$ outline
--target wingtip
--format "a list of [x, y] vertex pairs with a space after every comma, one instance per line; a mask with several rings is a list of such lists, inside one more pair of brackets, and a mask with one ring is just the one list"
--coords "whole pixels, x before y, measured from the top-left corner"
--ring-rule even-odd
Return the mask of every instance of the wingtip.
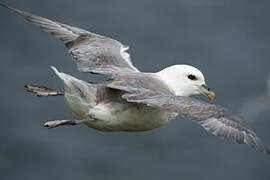
[[262, 144], [260, 144], [262, 145], [258, 147], [254, 146], [253, 147], [258, 151], [263, 153], [268, 156], [270, 155], [270, 151], [267, 147]]
[[269, 156], [270, 156], [270, 149], [266, 148], [265, 149], [264, 153]]
[[14, 12], [15, 9], [9, 6], [7, 3], [3, 2], [0, 1], [0, 7], [2, 7], [6, 8], [10, 10], [13, 10]]
[[12, 7], [8, 6], [6, 3], [0, 2], [0, 7], [2, 7], [6, 8], [12, 12], [13, 12], [20, 15], [25, 17], [26, 18], [28, 13], [22, 11]]
[[8, 5], [7, 6], [4, 2], [0, 2], [0, 6], [7, 8], [9, 8]]

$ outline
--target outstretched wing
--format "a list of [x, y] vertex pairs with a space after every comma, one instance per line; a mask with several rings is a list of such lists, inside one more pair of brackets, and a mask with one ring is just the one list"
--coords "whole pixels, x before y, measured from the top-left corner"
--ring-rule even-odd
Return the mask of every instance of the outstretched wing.
[[168, 96], [158, 95], [146, 98], [141, 98], [140, 96], [136, 96], [136, 94], [125, 94], [123, 97], [129, 102], [141, 103], [158, 108], [174, 111], [179, 113], [182, 117], [193, 120], [201, 125], [202, 127], [216, 136], [230, 140], [233, 140], [240, 144], [246, 143], [262, 153], [270, 154], [270, 152], [263, 144], [253, 131], [244, 126], [241, 122], [240, 118], [231, 114], [225, 109], [219, 106], [207, 103], [193, 98], [180, 96]]
[[134, 74], [115, 75], [113, 81], [107, 85], [108, 87], [121, 90], [126, 92], [123, 96], [128, 102], [145, 104], [152, 107], [159, 108], [172, 111], [177, 112], [184, 118], [191, 119], [198, 123], [204, 128], [216, 136], [230, 140], [232, 140], [240, 144], [246, 143], [251, 146], [257, 150], [265, 153], [270, 154], [270, 151], [264, 146], [260, 140], [253, 131], [244, 126], [241, 122], [240, 118], [231, 114], [225, 109], [219, 106], [207, 103], [190, 97], [176, 96], [174, 94], [167, 86], [156, 77], [152, 74], [146, 74], [140, 73], [136, 74], [132, 73]]
[[0, 6], [7, 8], [12, 11], [19, 15], [23, 16], [26, 20], [36, 25], [47, 32], [61, 40], [69, 50], [69, 51], [76, 63], [79, 70], [83, 72], [88, 72], [104, 74], [112, 74], [119, 71], [124, 72], [140, 72], [133, 65], [127, 52], [128, 48], [123, 46], [121, 43], [116, 40], [106, 37], [89, 32], [85, 30], [49, 20], [14, 8], [8, 7], [7, 5], [0, 3]]
[[153, 107], [167, 110], [177, 112], [184, 118], [193, 120], [201, 125], [202, 127], [216, 136], [230, 140], [232, 140], [240, 144], [246, 143], [259, 151], [270, 155], [270, 152], [263, 144], [253, 131], [243, 125], [240, 118], [230, 113], [225, 109], [219, 106], [207, 103], [190, 97], [176, 96], [174, 94], [160, 79], [153, 74], [135, 73], [130, 74], [117, 74], [113, 76], [113, 79], [107, 86], [114, 89], [118, 89], [127, 92], [122, 97], [128, 101], [128, 102], [145, 104]]

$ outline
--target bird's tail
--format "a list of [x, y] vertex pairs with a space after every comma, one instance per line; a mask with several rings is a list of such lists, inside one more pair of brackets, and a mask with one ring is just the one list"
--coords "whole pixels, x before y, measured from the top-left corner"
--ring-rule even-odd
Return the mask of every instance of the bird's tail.
[[51, 66], [51, 67], [55, 73], [61, 80], [65, 88], [65, 92], [64, 94], [67, 101], [69, 101], [68, 98], [68, 97], [72, 97], [73, 98], [69, 100], [72, 101], [77, 101], [74, 99], [80, 99], [78, 100], [83, 102], [81, 103], [86, 103], [94, 105], [96, 101], [96, 97], [97, 89], [95, 84], [92, 84], [76, 78], [72, 76], [62, 72], [60, 72], [53, 66]]

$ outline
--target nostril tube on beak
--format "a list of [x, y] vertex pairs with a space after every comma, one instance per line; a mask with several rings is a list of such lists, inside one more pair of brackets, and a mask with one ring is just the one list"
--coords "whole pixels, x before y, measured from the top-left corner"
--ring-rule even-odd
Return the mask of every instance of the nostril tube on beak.
[[203, 87], [209, 91], [212, 90], [210, 88], [205, 85], [202, 85], [202, 87]]

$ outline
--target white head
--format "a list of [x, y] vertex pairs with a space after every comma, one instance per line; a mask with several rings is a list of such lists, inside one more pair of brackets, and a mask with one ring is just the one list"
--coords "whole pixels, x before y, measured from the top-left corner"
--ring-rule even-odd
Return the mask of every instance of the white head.
[[214, 99], [215, 97], [214, 93], [206, 86], [205, 79], [202, 73], [196, 68], [192, 66], [188, 65], [175, 65], [166, 68], [157, 73], [156, 74], [174, 91], [177, 96], [189, 96], [202, 94], [201, 95], [207, 96], [211, 99]]

